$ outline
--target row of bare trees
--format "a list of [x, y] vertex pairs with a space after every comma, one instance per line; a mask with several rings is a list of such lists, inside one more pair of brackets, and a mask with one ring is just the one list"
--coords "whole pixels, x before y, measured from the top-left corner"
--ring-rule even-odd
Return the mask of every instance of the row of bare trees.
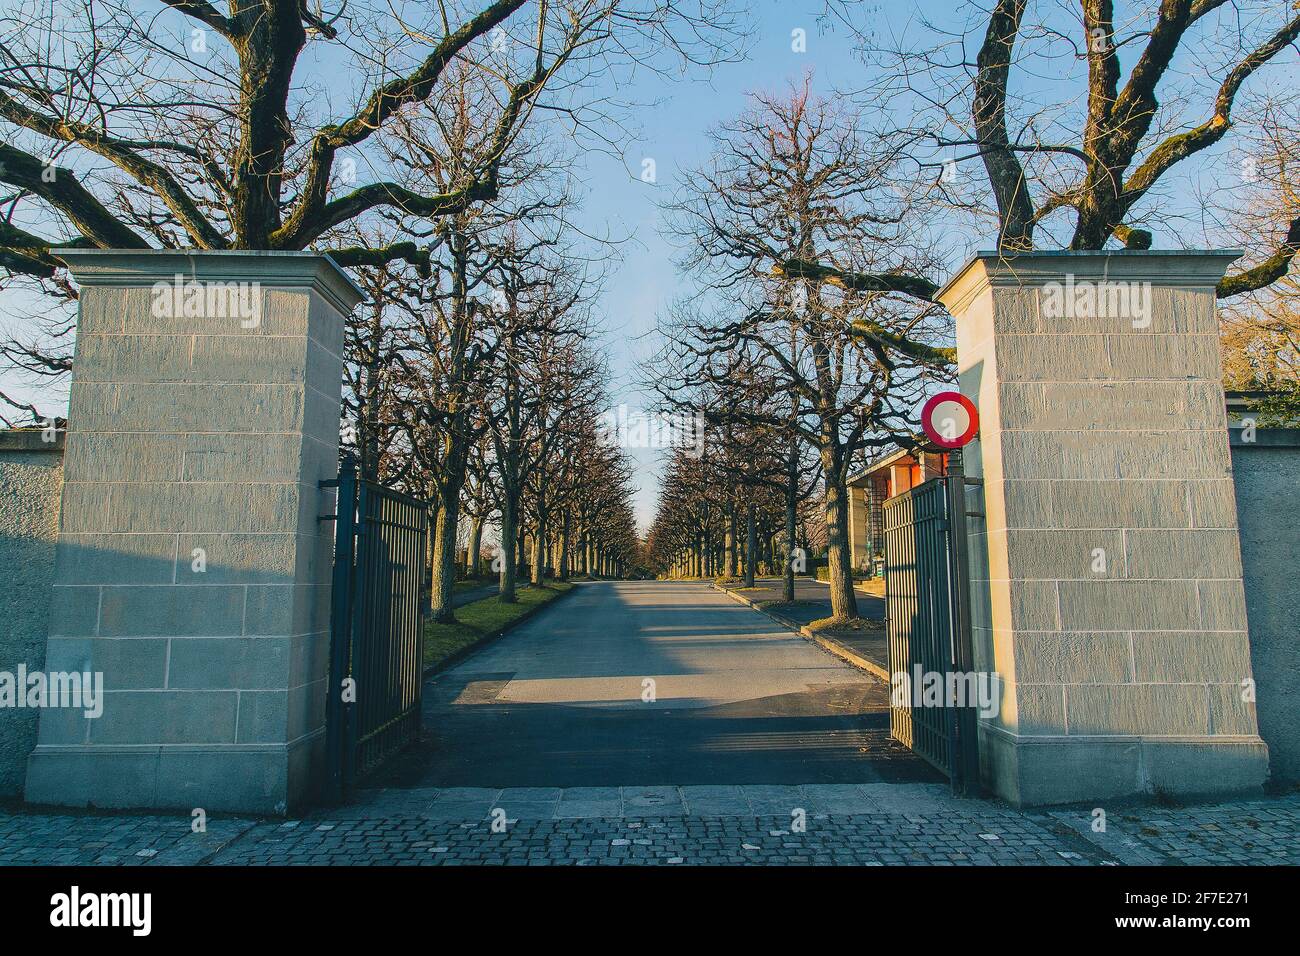
[[[711, 162], [694, 174], [671, 208], [685, 268], [700, 279], [700, 293], [679, 303], [659, 330], [668, 344], [652, 379], [664, 404], [703, 416], [718, 452], [703, 471], [703, 488], [721, 483], [724, 519], [716, 526], [703, 516], [694, 524], [706, 538], [701, 552], [735, 552], [727, 499], [743, 500], [745, 577], [751, 580], [767, 507], [776, 509], [782, 543], [786, 600], [793, 600], [796, 533], [801, 504], [816, 494], [825, 528], [833, 613], [838, 618], [856, 618], [849, 543], [847, 483], [852, 469], [866, 453], [912, 439], [917, 404], [929, 383], [947, 378], [951, 349], [944, 347], [945, 325], [938, 309], [900, 304], [896, 293], [858, 290], [792, 278], [772, 266], [795, 258], [832, 263], [851, 270], [930, 269], [930, 248], [917, 241], [921, 206], [888, 188], [903, 157], [903, 139], [868, 130], [864, 116], [811, 94], [806, 80], [783, 97], [755, 94], [746, 113], [717, 129]], [[689, 509], [696, 513], [719, 504], [707, 496]], [[677, 503], [663, 499], [659, 520], [673, 523], [666, 511]]]
[[[458, 575], [481, 576], [485, 528], [497, 538], [491, 561], [504, 603], [515, 602], [520, 567], [529, 568], [529, 585], [543, 587], [548, 568], [554, 576], [614, 573], [632, 547], [621, 521], [630, 514], [630, 471], [619, 450], [597, 441], [597, 419], [608, 402], [606, 366], [592, 348], [592, 301], [600, 287], [599, 263], [572, 243], [571, 198], [563, 154], [544, 142], [520, 139], [499, 161], [496, 196], [475, 200], [436, 221], [426, 235], [426, 260], [355, 268], [371, 300], [351, 321], [343, 433], [367, 477], [398, 486], [431, 503], [431, 604], [436, 621], [453, 621], [453, 589]], [[472, 72], [444, 96], [439, 122], [409, 129], [400, 161], [411, 180], [441, 183], [481, 163], [483, 154], [497, 149], [486, 117], [492, 110]]]

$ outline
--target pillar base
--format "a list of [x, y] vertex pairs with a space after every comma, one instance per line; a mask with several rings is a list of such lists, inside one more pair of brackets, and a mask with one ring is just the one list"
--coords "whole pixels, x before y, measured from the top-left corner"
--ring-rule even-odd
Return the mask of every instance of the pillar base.
[[37, 747], [28, 760], [25, 800], [30, 803], [89, 808], [194, 810], [284, 815], [319, 799], [319, 774], [312, 769], [323, 766], [324, 737], [318, 736], [296, 744], [221, 748], [171, 748]]
[[1192, 796], [1258, 793], [1268, 776], [1268, 750], [1260, 737], [1222, 738], [1083, 737], [1025, 737], [982, 724], [980, 736], [981, 775], [995, 794], [1016, 806], [1063, 804], [1146, 795]]

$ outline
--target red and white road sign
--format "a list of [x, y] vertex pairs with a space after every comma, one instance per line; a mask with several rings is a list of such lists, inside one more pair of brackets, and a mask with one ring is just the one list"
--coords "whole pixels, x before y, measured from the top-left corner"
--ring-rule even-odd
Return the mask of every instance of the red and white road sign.
[[936, 394], [929, 399], [922, 410], [921, 423], [926, 436], [937, 445], [946, 449], [962, 448], [974, 438], [978, 430], [979, 421], [977, 409], [970, 399], [956, 391], [945, 391]]

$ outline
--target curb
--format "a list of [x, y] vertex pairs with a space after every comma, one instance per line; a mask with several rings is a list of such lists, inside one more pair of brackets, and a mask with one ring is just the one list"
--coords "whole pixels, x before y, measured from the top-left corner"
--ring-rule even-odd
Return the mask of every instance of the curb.
[[712, 587], [716, 590], [760, 613], [791, 630], [849, 664], [883, 680], [888, 683], [891, 679], [888, 670], [873, 662], [862, 657], [849, 648], [837, 642], [832, 638], [820, 634], [807, 627], [763, 608], [751, 600], [714, 583]]
[[[577, 589], [579, 584], [575, 583], [570, 588], [547, 601], [531, 608], [519, 617], [505, 625], [485, 634], [478, 639], [439, 661], [424, 668], [422, 672], [422, 679], [427, 679], [459, 663], [468, 656], [495, 641], [540, 612], [553, 606]], [[491, 594], [481, 600], [491, 599]]]

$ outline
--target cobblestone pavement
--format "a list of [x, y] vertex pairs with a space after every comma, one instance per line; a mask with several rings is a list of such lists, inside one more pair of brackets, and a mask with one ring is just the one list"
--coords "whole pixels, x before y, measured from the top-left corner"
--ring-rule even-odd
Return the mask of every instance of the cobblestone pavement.
[[364, 791], [353, 804], [286, 821], [209, 816], [205, 832], [194, 833], [191, 814], [114, 814], [87, 812], [36, 812], [20, 807], [0, 808], [0, 865], [53, 864], [144, 865], [403, 864], [446, 866], [486, 864], [649, 865], [734, 864], [963, 865], [1300, 864], [1300, 794], [1180, 807], [1131, 803], [1106, 810], [1106, 832], [1093, 832], [1094, 807], [1020, 811], [993, 800], [954, 800], [943, 787], [923, 783], [760, 787], [660, 787], [491, 790], [475, 788]]

